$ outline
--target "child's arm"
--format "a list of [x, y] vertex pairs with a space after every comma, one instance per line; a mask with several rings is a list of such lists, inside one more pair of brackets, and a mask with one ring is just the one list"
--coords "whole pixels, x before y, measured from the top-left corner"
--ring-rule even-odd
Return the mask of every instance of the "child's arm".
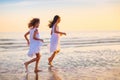
[[44, 42], [43, 41], [43, 39], [40, 39], [36, 37], [36, 35], [38, 32], [37, 28], [34, 32], [33, 39], [40, 41]]
[[51, 31], [51, 36], [52, 34], [52, 29]]
[[56, 28], [56, 27], [55, 25], [54, 32], [59, 34], [62, 35], [66, 35], [66, 33], [57, 31]]
[[29, 35], [30, 32], [28, 31], [27, 33], [26, 32], [24, 36], [26, 40], [28, 45], [29, 45], [29, 40], [27, 36], [28, 35]]

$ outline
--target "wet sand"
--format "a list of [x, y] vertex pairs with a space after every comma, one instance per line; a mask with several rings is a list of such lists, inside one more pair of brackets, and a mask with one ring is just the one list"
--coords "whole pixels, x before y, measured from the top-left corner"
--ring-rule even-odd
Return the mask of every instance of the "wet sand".
[[[18, 52], [15, 50], [11, 52], [4, 52], [1, 54], [0, 55], [0, 80], [120, 80], [120, 46], [118, 45], [114, 45], [110, 46], [100, 46], [86, 47], [72, 48], [62, 49], [60, 53], [60, 54], [57, 55], [53, 63], [54, 65], [55, 66], [51, 68], [46, 64], [48, 64], [47, 59], [48, 58], [50, 54], [46, 51], [45, 53], [40, 52], [42, 53], [41, 63], [40, 61], [39, 68], [43, 70], [43, 71], [36, 74], [32, 71], [34, 71], [34, 63], [29, 66], [29, 71], [31, 71], [27, 74], [25, 73], [25, 69], [23, 64], [24, 62], [25, 61], [30, 59], [32, 58], [27, 57], [25, 51], [20, 51]], [[44, 49], [43, 51], [45, 51]]]
[[53, 63], [54, 67], [53, 68], [49, 68], [47, 59], [52, 54], [50, 54], [47, 46], [49, 43], [49, 33], [41, 33], [41, 37], [45, 40], [45, 42], [41, 50], [41, 54], [42, 56], [40, 61], [39, 68], [43, 70], [43, 71], [36, 74], [34, 73], [34, 69], [35, 63], [33, 63], [29, 65], [29, 69], [30, 73], [28, 74], [25, 73], [25, 68], [23, 63], [26, 61], [32, 59], [27, 56], [28, 48], [26, 45], [26, 42], [23, 36], [24, 33], [0, 33], [0, 80], [120, 80], [120, 35], [119, 37], [120, 32], [113, 31], [111, 32], [72, 32], [67, 34], [67, 36], [61, 38], [61, 49], [60, 53], [56, 56]]
[[65, 70], [61, 70], [61, 69], [56, 70], [53, 68], [50, 70], [45, 70], [41, 72], [37, 73], [31, 73], [33, 72], [26, 74], [28, 73], [23, 73], [19, 74], [21, 73], [16, 74], [18, 73], [14, 74], [0, 74], [0, 80], [120, 80], [120, 68], [111, 68], [107, 69], [101, 68], [83, 68], [75, 70], [75, 69], [69, 71]]

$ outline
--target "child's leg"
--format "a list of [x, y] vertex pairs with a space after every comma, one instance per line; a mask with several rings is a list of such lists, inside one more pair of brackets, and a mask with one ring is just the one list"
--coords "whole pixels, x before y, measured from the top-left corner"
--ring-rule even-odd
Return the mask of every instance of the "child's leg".
[[33, 62], [36, 61], [36, 58], [35, 58], [31, 59], [31, 60], [24, 63], [26, 70], [27, 72], [28, 70], [28, 65]]
[[56, 54], [56, 51], [54, 52], [53, 53], [49, 59], [49, 63], [52, 62]]
[[40, 70], [38, 68], [38, 64], [41, 56], [38, 52], [38, 54], [36, 54], [36, 61], [35, 68], [35, 72], [39, 72]]
[[49, 65], [53, 65], [51, 64], [56, 54], [59, 53], [59, 49], [58, 51], [55, 51], [48, 60], [49, 60]]
[[57, 53], [61, 52], [59, 51], [61, 50], [57, 50]]

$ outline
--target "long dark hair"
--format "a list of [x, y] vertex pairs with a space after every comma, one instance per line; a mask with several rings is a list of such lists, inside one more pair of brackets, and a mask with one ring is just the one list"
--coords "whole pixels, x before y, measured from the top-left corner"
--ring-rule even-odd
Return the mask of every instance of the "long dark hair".
[[39, 23], [40, 19], [39, 21], [39, 18], [33, 18], [28, 24], [28, 28], [30, 28], [34, 26], [35, 26], [35, 24]]
[[50, 28], [54, 27], [53, 26], [57, 21], [60, 17], [57, 15], [55, 15], [53, 20], [51, 21], [49, 21], [49, 26], [48, 24], [49, 28]]

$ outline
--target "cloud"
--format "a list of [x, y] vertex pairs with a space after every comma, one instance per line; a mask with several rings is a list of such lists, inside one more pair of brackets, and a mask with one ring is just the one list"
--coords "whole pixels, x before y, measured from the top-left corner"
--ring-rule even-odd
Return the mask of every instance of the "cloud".
[[37, 2], [29, 1], [22, 1], [20, 2], [8, 3], [0, 4], [0, 7], [13, 7], [22, 6], [26, 6], [33, 5], [37, 4]]
[[65, 6], [70, 5], [77, 5], [82, 6], [80, 5], [84, 6], [82, 5], [87, 6], [91, 5], [104, 4], [120, 4], [120, 0], [20, 0], [22, 1], [9, 2], [11, 1], [8, 2], [0, 3], [0, 7], [16, 7], [27, 6], [38, 5], [42, 4], [40, 5], [48, 3], [49, 5], [49, 3], [54, 5], [58, 4], [61, 5], [59, 4], [63, 5], [67, 5]]
[[25, 6], [38, 5], [43, 5], [49, 3], [51, 4], [52, 3], [55, 5], [54, 3], [64, 2], [64, 0], [20, 0], [22, 1], [18, 1], [10, 2], [11, 1], [7, 2], [3, 2], [5, 3], [0, 2], [0, 7], [16, 7]]
[[64, 4], [66, 4], [70, 2], [71, 4], [71, 1], [65, 0], [22, 0], [20, 1], [8, 2], [0, 3], [0, 8], [7, 7], [19, 7], [23, 6], [21, 7], [25, 6], [29, 6], [40, 5], [40, 6], [45, 5], [46, 7], [50, 5], [59, 5], [63, 3]]

